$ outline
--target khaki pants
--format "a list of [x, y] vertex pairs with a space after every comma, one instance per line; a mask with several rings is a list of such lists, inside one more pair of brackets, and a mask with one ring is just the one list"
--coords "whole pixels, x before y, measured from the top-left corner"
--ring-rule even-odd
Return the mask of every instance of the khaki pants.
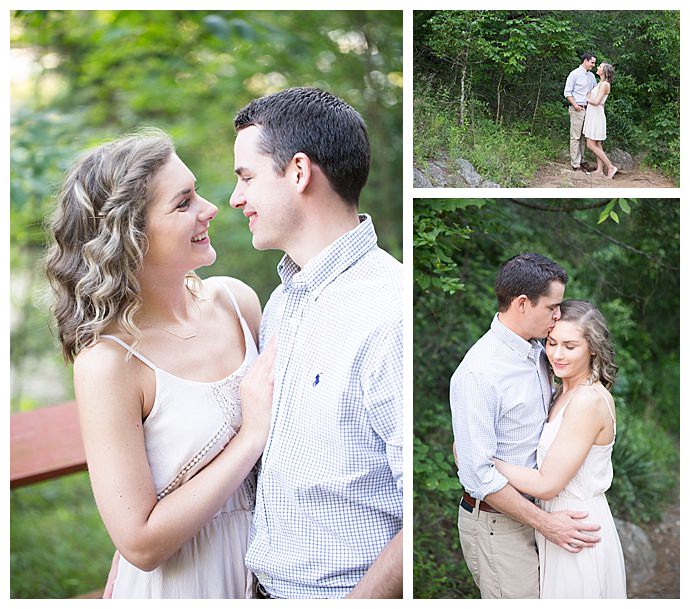
[[578, 112], [571, 105], [569, 109], [570, 121], [570, 151], [571, 165], [576, 168], [580, 167], [585, 155], [586, 139], [583, 133], [583, 129], [586, 111], [584, 109]]
[[480, 590], [482, 598], [539, 598], [539, 564], [534, 531], [530, 526], [522, 524], [503, 514], [485, 512], [479, 510], [479, 500], [472, 513], [459, 506], [458, 527], [463, 555], [476, 584]]

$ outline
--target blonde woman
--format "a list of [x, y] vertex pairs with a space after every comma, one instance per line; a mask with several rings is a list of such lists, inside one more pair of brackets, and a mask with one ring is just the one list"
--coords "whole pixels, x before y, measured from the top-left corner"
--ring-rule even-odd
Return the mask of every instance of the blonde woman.
[[588, 102], [583, 129], [588, 149], [597, 157], [597, 165], [594, 173], [603, 174], [606, 168], [606, 178], [613, 179], [618, 170], [611, 162], [603, 150], [602, 141], [606, 139], [606, 119], [604, 106], [610, 92], [614, 74], [614, 68], [610, 64], [601, 62], [596, 72], [600, 79], [598, 84], [588, 94]]
[[118, 553], [115, 558], [113, 598], [243, 598], [251, 595], [253, 580], [243, 563], [254, 504], [254, 467], [264, 448], [270, 420], [272, 385], [272, 351], [257, 359], [256, 339], [261, 313], [255, 292], [238, 280], [220, 276], [201, 281], [193, 270], [213, 263], [216, 257], [208, 231], [218, 209], [196, 192], [195, 177], [177, 155], [169, 137], [160, 131], [148, 131], [103, 145], [82, 158], [67, 175], [51, 226], [54, 243], [48, 254], [46, 270], [55, 295], [54, 314], [65, 360], [74, 363], [74, 384], [92, 487], [98, 508]]
[[546, 353], [555, 375], [562, 380], [556, 393], [537, 450], [537, 469], [526, 468], [495, 460], [496, 467], [517, 490], [541, 500], [540, 505], [546, 511], [570, 510], [588, 512], [588, 521], [600, 524], [600, 543], [571, 552], [548, 541], [536, 532], [540, 567], [540, 598], [626, 598], [626, 581], [622, 549], [605, 495], [612, 482], [613, 473], [611, 458], [616, 432], [616, 410], [610, 391], [617, 369], [606, 323], [598, 309], [586, 301], [571, 300], [560, 303], [561, 316], [546, 339]]

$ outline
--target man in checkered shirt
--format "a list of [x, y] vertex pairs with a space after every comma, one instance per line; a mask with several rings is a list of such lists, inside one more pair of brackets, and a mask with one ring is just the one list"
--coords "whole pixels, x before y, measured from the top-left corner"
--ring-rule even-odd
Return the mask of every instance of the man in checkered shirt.
[[495, 290], [498, 302], [498, 310], [487, 333], [468, 351], [451, 379], [450, 396], [459, 478], [465, 490], [459, 508], [458, 525], [463, 555], [483, 598], [539, 598], [539, 564], [534, 533], [535, 528], [552, 542], [574, 553], [598, 543], [599, 538], [586, 532], [598, 530], [599, 526], [582, 522], [587, 513], [567, 511], [548, 513], [536, 506], [532, 499], [519, 494], [495, 468], [491, 457], [526, 467], [536, 467], [536, 450], [548, 412], [552, 393], [545, 351], [542, 342], [560, 317], [560, 307], [568, 277], [565, 271], [553, 261], [539, 254], [525, 253], [514, 257], [503, 264], [497, 276]]
[[256, 506], [245, 564], [258, 576], [257, 595], [264, 598], [402, 597], [402, 265], [379, 247], [371, 219], [357, 211], [358, 198], [369, 172], [370, 149], [365, 124], [357, 112], [336, 97], [317, 89], [293, 88], [254, 101], [236, 116], [235, 171], [239, 180], [230, 200], [248, 219], [255, 249], [280, 249], [286, 253], [277, 269], [282, 280], [265, 307], [260, 339], [261, 347], [274, 335], [278, 335], [271, 429], [261, 462]]

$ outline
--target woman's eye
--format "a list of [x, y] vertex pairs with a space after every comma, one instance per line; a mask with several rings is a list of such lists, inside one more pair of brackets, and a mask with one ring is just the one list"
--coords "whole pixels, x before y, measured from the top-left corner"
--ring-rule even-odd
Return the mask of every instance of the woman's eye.
[[177, 208], [180, 209], [185, 209], [189, 207], [191, 199], [184, 199], [178, 204]]

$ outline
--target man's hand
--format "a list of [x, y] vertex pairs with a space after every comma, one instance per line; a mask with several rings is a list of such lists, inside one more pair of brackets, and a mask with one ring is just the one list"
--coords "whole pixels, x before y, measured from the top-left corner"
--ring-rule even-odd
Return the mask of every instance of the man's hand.
[[576, 103], [574, 105], [573, 103], [573, 108], [578, 112], [583, 111], [584, 109], [583, 107]]
[[544, 512], [537, 529], [547, 539], [556, 545], [572, 553], [578, 553], [584, 548], [594, 547], [600, 541], [600, 537], [586, 533], [600, 530], [600, 525], [586, 523], [581, 520], [588, 516], [588, 512], [580, 512], [567, 510], [548, 513]]

